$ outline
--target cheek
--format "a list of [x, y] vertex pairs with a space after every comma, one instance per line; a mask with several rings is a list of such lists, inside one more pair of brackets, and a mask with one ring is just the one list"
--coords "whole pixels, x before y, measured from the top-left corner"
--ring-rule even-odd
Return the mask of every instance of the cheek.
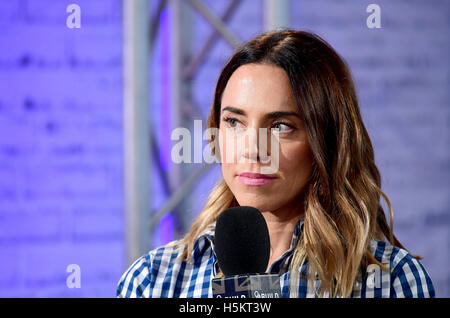
[[220, 161], [222, 165], [227, 163], [230, 161], [226, 159], [234, 158], [235, 156], [232, 137], [231, 139], [228, 133], [228, 136], [224, 128], [220, 128], [219, 131], [219, 141], [220, 157]]
[[218, 143], [222, 174], [225, 180], [226, 181], [230, 181], [233, 176], [235, 167], [235, 156], [236, 156], [234, 147], [234, 143], [230, 136], [227, 137], [224, 128], [219, 128], [219, 139]]
[[220, 157], [221, 163], [225, 164], [229, 164], [231, 166], [235, 165], [241, 161], [244, 150], [244, 147], [248, 147], [248, 140], [245, 138], [246, 134], [242, 131], [235, 131], [223, 129], [219, 129], [219, 141]]
[[282, 145], [280, 148], [280, 171], [284, 174], [286, 178], [300, 178], [302, 179], [309, 178], [312, 170], [312, 154], [310, 150], [309, 144], [306, 142], [298, 142], [300, 143]]

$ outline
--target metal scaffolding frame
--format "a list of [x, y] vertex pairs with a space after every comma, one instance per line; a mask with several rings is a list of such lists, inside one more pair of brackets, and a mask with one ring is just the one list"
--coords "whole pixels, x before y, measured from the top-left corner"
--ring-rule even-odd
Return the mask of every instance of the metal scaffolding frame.
[[[218, 38], [222, 37], [234, 50], [241, 44], [241, 39], [233, 33], [226, 24], [244, 0], [230, 0], [222, 15], [218, 15], [206, 5], [207, 1], [193, 0], [160, 0], [153, 16], [149, 14], [149, 0], [123, 0], [124, 52], [124, 164], [126, 266], [148, 251], [151, 231], [160, 224], [160, 219], [171, 212], [181, 220], [181, 230], [185, 231], [191, 226], [184, 213], [178, 213], [177, 209], [181, 210], [196, 183], [209, 169], [212, 165], [204, 164], [192, 171], [186, 171], [182, 165], [175, 165], [167, 172], [158, 166], [159, 160], [154, 158], [159, 152], [159, 146], [149, 123], [150, 100], [148, 91], [150, 80], [148, 72], [153, 48], [160, 28], [161, 15], [165, 8], [169, 8], [170, 18], [170, 71], [172, 127], [186, 127], [189, 121], [186, 114], [201, 114], [192, 100], [184, 102], [190, 95], [190, 84]], [[264, 0], [263, 6], [264, 20], [264, 31], [289, 26], [290, 0]], [[192, 41], [190, 14], [197, 13], [210, 24], [212, 29], [205, 42], [190, 56], [191, 50], [187, 47]], [[165, 190], [169, 197], [165, 204], [156, 212], [150, 212], [151, 177], [157, 174], [152, 171], [151, 166], [156, 166]]]

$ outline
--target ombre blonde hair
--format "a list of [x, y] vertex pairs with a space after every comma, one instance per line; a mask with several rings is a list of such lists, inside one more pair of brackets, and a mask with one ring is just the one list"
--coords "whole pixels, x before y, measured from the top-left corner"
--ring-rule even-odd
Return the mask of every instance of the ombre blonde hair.
[[[321, 283], [319, 296], [350, 297], [358, 272], [375, 263], [385, 269], [372, 255], [369, 244], [371, 239], [386, 240], [399, 247], [404, 248], [393, 234], [393, 210], [388, 198], [381, 189], [380, 175], [375, 163], [372, 145], [361, 117], [353, 81], [347, 65], [331, 46], [318, 36], [307, 32], [295, 30], [283, 30], [264, 33], [243, 44], [228, 61], [222, 70], [217, 83], [213, 103], [208, 121], [208, 128], [219, 127], [222, 94], [231, 75], [239, 66], [250, 63], [267, 63], [283, 68], [289, 77], [294, 96], [305, 126], [313, 157], [313, 167], [310, 181], [303, 192], [305, 209], [303, 231], [290, 263], [291, 281], [291, 291], [295, 293], [298, 288], [299, 270], [306, 261], [308, 265], [307, 279], [314, 281], [316, 273]], [[238, 206], [235, 197], [223, 179], [213, 188], [201, 212], [196, 219], [190, 231], [177, 245], [184, 247], [183, 260], [190, 261], [196, 239], [214, 224], [221, 212], [232, 206]], [[388, 225], [380, 200], [382, 195], [389, 209], [390, 221]], [[213, 152], [217, 148], [217, 140], [210, 139]]]

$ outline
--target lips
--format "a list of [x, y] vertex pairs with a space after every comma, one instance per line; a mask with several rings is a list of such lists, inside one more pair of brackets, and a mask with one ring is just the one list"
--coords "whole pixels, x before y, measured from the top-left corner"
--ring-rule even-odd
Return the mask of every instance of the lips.
[[245, 172], [247, 173], [242, 173], [238, 175], [241, 177], [243, 177], [253, 179], [275, 179], [276, 177], [271, 176], [257, 173], [253, 173]]
[[261, 186], [273, 182], [276, 178], [277, 177], [256, 173], [250, 173], [246, 172], [248, 173], [243, 173], [239, 174], [238, 179], [242, 184], [249, 186]]

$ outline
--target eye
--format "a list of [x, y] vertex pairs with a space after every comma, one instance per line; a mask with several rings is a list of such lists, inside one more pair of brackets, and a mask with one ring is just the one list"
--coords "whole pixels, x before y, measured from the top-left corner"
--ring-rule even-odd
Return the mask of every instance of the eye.
[[238, 128], [239, 126], [238, 127], [239, 121], [237, 119], [230, 117], [225, 117], [224, 116], [223, 121], [229, 124], [227, 125], [231, 128]]
[[292, 130], [293, 128], [293, 127], [287, 124], [280, 122], [276, 123], [274, 123], [273, 126], [272, 131], [276, 132], [277, 133], [284, 132], [288, 132]]

